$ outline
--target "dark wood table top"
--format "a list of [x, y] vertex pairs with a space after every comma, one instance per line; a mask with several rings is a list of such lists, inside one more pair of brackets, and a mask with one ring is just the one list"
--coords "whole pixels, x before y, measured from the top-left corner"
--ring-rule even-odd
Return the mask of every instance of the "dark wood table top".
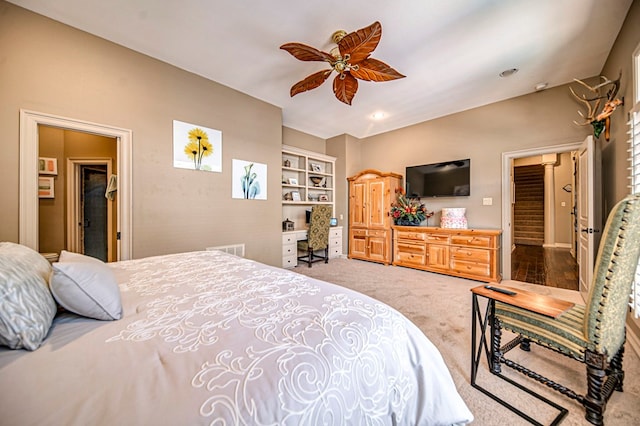
[[[501, 285], [481, 285], [471, 289], [472, 293], [524, 309], [533, 312], [550, 317], [555, 318], [574, 306], [574, 303], [548, 296], [539, 294], [525, 290]], [[515, 295], [509, 295], [491, 289], [487, 287], [509, 290], [515, 292]]]

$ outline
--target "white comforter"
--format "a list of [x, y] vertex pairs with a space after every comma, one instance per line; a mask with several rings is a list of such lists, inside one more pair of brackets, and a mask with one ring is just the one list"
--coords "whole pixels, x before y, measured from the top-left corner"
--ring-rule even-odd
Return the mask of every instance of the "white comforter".
[[125, 316], [120, 321], [108, 322], [86, 319], [70, 314], [59, 314], [47, 339], [36, 352], [0, 350], [0, 422], [4, 425], [51, 424], [66, 425], [114, 424], [221, 425], [328, 425], [363, 424], [447, 425], [468, 423], [473, 417], [457, 392], [439, 352], [416, 326], [389, 306], [348, 289], [216, 251], [160, 256], [111, 264], [119, 280]]

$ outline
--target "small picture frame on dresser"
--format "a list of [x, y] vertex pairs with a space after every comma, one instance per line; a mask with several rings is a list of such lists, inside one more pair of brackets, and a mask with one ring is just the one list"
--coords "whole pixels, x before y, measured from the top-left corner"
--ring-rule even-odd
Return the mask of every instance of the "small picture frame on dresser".
[[301, 201], [300, 191], [291, 191], [292, 201]]
[[298, 185], [298, 181], [297, 178], [288, 178], [288, 184], [291, 185]]

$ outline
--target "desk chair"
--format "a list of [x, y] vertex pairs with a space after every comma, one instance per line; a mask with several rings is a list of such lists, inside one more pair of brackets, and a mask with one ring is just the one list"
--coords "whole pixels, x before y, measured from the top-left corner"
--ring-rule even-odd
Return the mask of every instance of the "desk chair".
[[[603, 416], [607, 402], [614, 390], [622, 391], [624, 375], [622, 366], [625, 338], [625, 328], [629, 299], [640, 253], [640, 194], [627, 197], [615, 205], [607, 220], [598, 252], [593, 278], [585, 305], [576, 305], [556, 318], [551, 318], [496, 301], [493, 326], [492, 353], [492, 372], [500, 373], [502, 364], [528, 376], [581, 403], [586, 409], [585, 418], [592, 424], [603, 425]], [[505, 357], [505, 353], [517, 346], [526, 351], [531, 349], [530, 342], [558, 352], [586, 365], [587, 395], [581, 395]], [[502, 328], [513, 332], [518, 336], [501, 348], [500, 343]]]
[[[297, 246], [299, 251], [304, 251], [306, 255], [297, 257], [299, 261], [307, 262], [309, 267], [315, 262], [323, 260], [328, 264], [328, 245], [330, 221], [332, 211], [331, 206], [325, 205], [317, 205], [312, 208], [310, 217], [310, 221], [307, 240], [298, 241]], [[324, 256], [315, 255], [313, 252], [324, 249]]]

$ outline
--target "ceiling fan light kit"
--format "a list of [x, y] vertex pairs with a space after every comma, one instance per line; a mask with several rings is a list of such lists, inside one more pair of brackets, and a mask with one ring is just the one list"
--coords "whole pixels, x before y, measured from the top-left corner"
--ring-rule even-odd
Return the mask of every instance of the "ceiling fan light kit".
[[393, 80], [406, 77], [382, 61], [369, 57], [380, 41], [382, 33], [382, 28], [380, 23], [376, 21], [369, 26], [350, 33], [343, 30], [335, 31], [330, 38], [338, 45], [331, 49], [329, 54], [304, 44], [294, 42], [285, 44], [279, 47], [286, 51], [299, 60], [327, 62], [331, 68], [311, 74], [291, 87], [290, 93], [291, 97], [303, 92], [319, 87], [335, 69], [337, 75], [333, 81], [333, 90], [337, 99], [350, 106], [358, 88], [358, 80], [372, 81], [377, 82]]

